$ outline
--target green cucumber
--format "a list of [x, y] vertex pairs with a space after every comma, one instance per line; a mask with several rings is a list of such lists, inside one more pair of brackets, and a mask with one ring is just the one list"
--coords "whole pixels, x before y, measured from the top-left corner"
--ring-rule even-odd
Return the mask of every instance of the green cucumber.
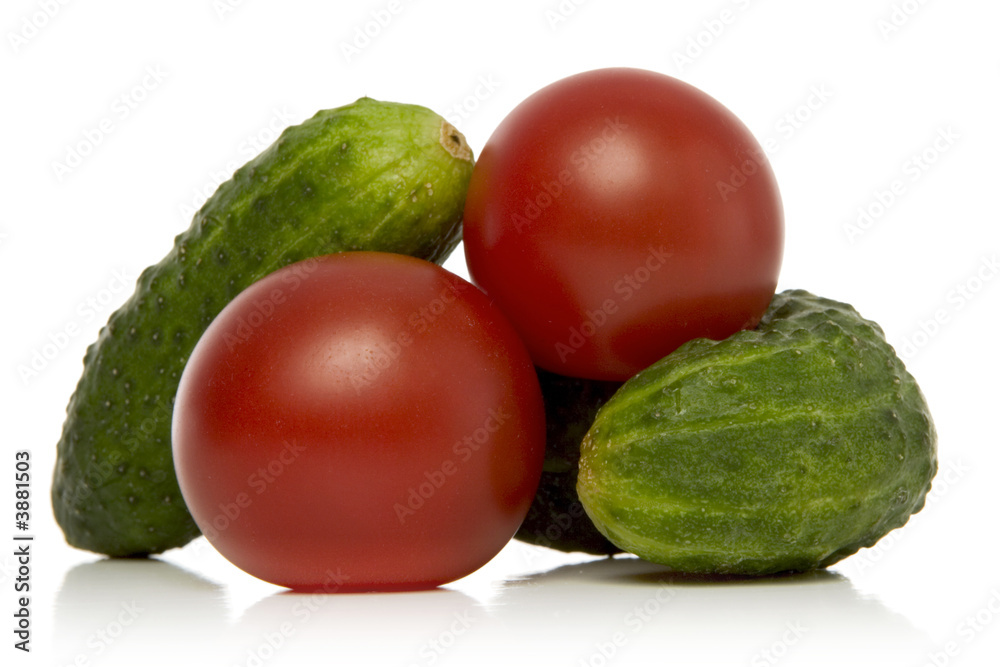
[[342, 251], [373, 250], [408, 254], [441, 264], [459, 242], [466, 189], [473, 166], [473, 155], [463, 136], [439, 115], [424, 107], [362, 99], [345, 107], [321, 111], [309, 120], [285, 130], [273, 145], [235, 172], [197, 212], [189, 229], [176, 237], [174, 246], [162, 261], [142, 272], [133, 295], [109, 320], [85, 355], [83, 374], [70, 400], [57, 454], [52, 492], [54, 514], [70, 545], [111, 556], [141, 556], [184, 545], [200, 533], [183, 502], [173, 468], [170, 437], [173, 400], [184, 365], [202, 332], [227, 303], [252, 283], [279, 268], [309, 257]]
[[602, 408], [583, 441], [577, 493], [598, 529], [620, 548], [679, 572], [758, 575], [826, 567], [874, 543], [922, 508], [937, 466], [936, 432], [923, 394], [876, 324], [861, 317], [851, 306], [798, 290], [776, 295], [756, 330], [742, 331], [723, 341], [694, 339], [628, 381]]
[[606, 539], [593, 525], [577, 496], [576, 487], [581, 442], [600, 408], [623, 383], [591, 380], [563, 376], [536, 368], [544, 401], [546, 417], [546, 449], [543, 470], [536, 494], [525, 518], [515, 535], [517, 540], [566, 552], [583, 552], [598, 555], [609, 555], [619, 553], [620, 549]]

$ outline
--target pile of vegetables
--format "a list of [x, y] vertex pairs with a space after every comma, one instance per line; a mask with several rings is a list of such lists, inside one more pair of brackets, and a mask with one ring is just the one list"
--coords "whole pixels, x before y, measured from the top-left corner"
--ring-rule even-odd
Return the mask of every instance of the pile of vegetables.
[[[117, 557], [157, 554], [203, 534], [228, 559], [253, 576], [294, 589], [391, 590], [428, 589], [465, 576], [488, 562], [512, 537], [551, 548], [600, 554], [631, 553], [681, 572], [759, 575], [826, 567], [881, 538], [922, 507], [936, 469], [936, 434], [925, 399], [878, 326], [848, 305], [798, 290], [776, 292], [783, 250], [784, 218], [776, 180], [762, 148], [736, 116], [707, 94], [679, 80], [649, 71], [616, 67], [573, 75], [533, 93], [502, 121], [477, 158], [460, 132], [428, 108], [364, 98], [296, 125], [219, 187], [161, 262], [144, 271], [130, 300], [115, 313], [87, 352], [59, 445], [52, 495], [55, 514], [70, 545]], [[440, 267], [462, 238], [471, 283]]]

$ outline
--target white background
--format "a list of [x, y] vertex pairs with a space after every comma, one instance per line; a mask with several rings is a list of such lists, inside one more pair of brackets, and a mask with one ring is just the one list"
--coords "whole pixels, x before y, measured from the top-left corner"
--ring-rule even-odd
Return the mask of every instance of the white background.
[[[0, 282], [3, 286], [2, 405], [0, 474], [0, 594], [3, 664], [110, 665], [198, 663], [228, 665], [332, 664], [761, 665], [995, 665], [1000, 654], [1000, 574], [997, 570], [997, 305], [998, 76], [997, 4], [983, 0], [843, 0], [837, 3], [761, 0], [692, 3], [615, 0], [481, 3], [455, 0], [363, 0], [358, 2], [199, 0], [166, 3], [5, 0], [1, 14]], [[159, 260], [214, 186], [273, 139], [276, 130], [362, 96], [427, 105], [453, 120], [477, 152], [504, 115], [531, 92], [568, 74], [614, 64], [642, 67], [681, 77], [722, 101], [768, 146], [784, 199], [787, 233], [781, 288], [799, 287], [851, 303], [881, 324], [927, 395], [939, 431], [941, 471], [926, 509], [877, 545], [818, 575], [751, 582], [658, 581], [657, 569], [636, 561], [592, 561], [513, 543], [483, 570], [438, 592], [393, 595], [293, 596], [250, 578], [221, 559], [202, 539], [149, 562], [111, 562], [66, 546], [50, 514], [48, 486], [65, 406], [79, 376], [83, 352], [144, 267]], [[14, 651], [13, 451], [29, 449], [33, 462], [32, 653]], [[100, 130], [100, 141], [68, 172], [55, 165]], [[446, 266], [464, 275], [460, 250]], [[858, 226], [859, 208], [872, 216]]]

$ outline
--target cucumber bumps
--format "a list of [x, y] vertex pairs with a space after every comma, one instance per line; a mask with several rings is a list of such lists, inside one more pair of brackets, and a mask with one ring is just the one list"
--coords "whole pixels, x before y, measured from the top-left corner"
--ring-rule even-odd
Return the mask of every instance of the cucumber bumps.
[[861, 317], [852, 307], [798, 290], [776, 295], [756, 330], [740, 332], [723, 341], [700, 339], [689, 342], [627, 382], [603, 407], [581, 445], [578, 495], [597, 528], [622, 549], [681, 572], [760, 575], [828, 566], [872, 544], [921, 509], [937, 467], [935, 430], [923, 395], [888, 343], [878, 325]]
[[[278, 268], [310, 257], [339, 251], [374, 250], [406, 254], [442, 263], [460, 240], [462, 212], [474, 156], [461, 133], [429, 109], [362, 98], [353, 104], [321, 112], [298, 126], [287, 128], [273, 145], [240, 169], [205, 204], [165, 258], [141, 274], [134, 294], [110, 319], [84, 357], [84, 372], [70, 401], [57, 455], [52, 492], [54, 514], [70, 545], [112, 556], [141, 556], [183, 545], [200, 533], [183, 502], [173, 468], [170, 438], [173, 400], [184, 364], [203, 331], [224, 306], [247, 286]], [[236, 338], [252, 335], [253, 321], [233, 333]], [[260, 317], [266, 318], [273, 303], [260, 304]], [[296, 280], [288, 281], [287, 290], [295, 290]], [[294, 279], [309, 280], [306, 272]]]

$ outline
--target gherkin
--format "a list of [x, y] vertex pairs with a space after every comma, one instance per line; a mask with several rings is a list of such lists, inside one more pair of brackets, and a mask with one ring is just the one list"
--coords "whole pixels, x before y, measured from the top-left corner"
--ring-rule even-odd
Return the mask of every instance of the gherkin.
[[777, 294], [757, 327], [721, 341], [698, 339], [689, 342], [628, 381], [601, 409], [582, 443], [578, 494], [596, 527], [620, 548], [679, 572], [748, 575], [761, 575], [826, 567], [876, 542], [922, 508], [937, 468], [937, 436], [924, 395], [875, 322], [862, 318], [852, 306], [795, 289]]
[[546, 449], [542, 475], [534, 498], [525, 518], [514, 537], [521, 541], [566, 552], [581, 552], [599, 555], [613, 555], [621, 551], [597, 530], [585, 512], [577, 496], [576, 487], [581, 440], [591, 425], [599, 409], [621, 385], [621, 382], [591, 380], [565, 376], [536, 368], [544, 402], [546, 421]]
[[53, 512], [70, 545], [112, 556], [141, 556], [181, 546], [200, 534], [181, 496], [172, 462], [171, 425], [174, 398], [184, 365], [201, 334], [227, 303], [253, 282], [282, 267], [310, 257], [342, 251], [363, 250], [393, 252], [442, 263], [458, 243], [466, 191], [473, 167], [472, 152], [460, 133], [436, 113], [424, 107], [362, 98], [350, 105], [321, 111], [301, 124], [287, 128], [273, 145], [235, 172], [196, 213], [189, 229], [180, 234], [164, 259], [142, 272], [133, 295], [109, 320], [85, 354], [83, 374], [69, 403], [57, 454], [52, 490]]

